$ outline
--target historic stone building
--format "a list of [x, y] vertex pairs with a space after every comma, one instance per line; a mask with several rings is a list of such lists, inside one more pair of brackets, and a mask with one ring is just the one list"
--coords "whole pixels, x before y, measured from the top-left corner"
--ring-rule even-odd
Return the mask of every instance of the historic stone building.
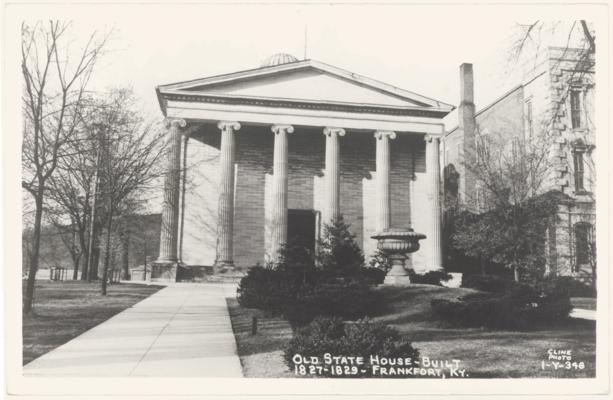
[[201, 79], [159, 86], [157, 92], [161, 110], [167, 119], [169, 148], [165, 181], [160, 251], [153, 278], [176, 279], [178, 265], [212, 267], [216, 272], [247, 268], [256, 264], [275, 260], [281, 245], [291, 238], [313, 248], [324, 224], [342, 214], [368, 258], [375, 250], [376, 242], [370, 235], [390, 227], [409, 227], [428, 236], [408, 262], [418, 271], [441, 268], [441, 234], [439, 141], [444, 133], [443, 118], [454, 108], [450, 105], [313, 60], [298, 60], [286, 54], [279, 54], [270, 58], [259, 68]]
[[475, 148], [486, 139], [498, 138], [493, 142], [509, 144], [508, 150], [513, 151], [523, 143], [543, 140], [549, 152], [547, 177], [536, 195], [554, 190], [564, 193], [569, 200], [559, 205], [557, 220], [546, 233], [548, 272], [587, 278], [591, 275], [590, 262], [595, 241], [595, 166], [593, 157], [595, 146], [595, 102], [594, 57], [585, 50], [551, 47], [540, 55], [537, 62], [531, 61], [518, 85], [476, 113], [473, 95], [473, 70], [471, 64], [463, 64], [460, 69], [461, 85], [461, 102], [458, 108], [458, 126], [445, 134], [441, 148], [441, 156], [447, 184], [445, 188], [446, 196], [457, 196], [458, 202], [466, 208], [481, 212], [488, 209], [488, 193], [466, 165], [474, 165], [478, 153]]

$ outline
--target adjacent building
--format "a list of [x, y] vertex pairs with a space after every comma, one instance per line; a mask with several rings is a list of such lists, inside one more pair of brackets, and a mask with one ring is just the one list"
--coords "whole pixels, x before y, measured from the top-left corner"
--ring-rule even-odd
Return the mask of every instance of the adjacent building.
[[480, 146], [489, 141], [503, 147], [508, 152], [517, 152], [529, 145], [544, 145], [547, 152], [546, 175], [532, 195], [539, 195], [554, 190], [565, 194], [568, 200], [559, 205], [556, 221], [551, 224], [546, 235], [547, 259], [547, 272], [580, 277], [587, 277], [592, 274], [591, 264], [594, 260], [595, 226], [595, 101], [594, 56], [585, 50], [550, 47], [536, 62], [530, 64], [518, 85], [490, 104], [476, 111], [473, 97], [474, 81], [472, 64], [464, 64], [460, 67], [461, 87], [461, 102], [458, 109], [458, 126], [445, 134], [441, 148], [444, 177], [444, 198], [446, 203], [453, 202], [475, 212], [484, 212], [491, 206], [487, 190], [468, 166], [477, 164]]

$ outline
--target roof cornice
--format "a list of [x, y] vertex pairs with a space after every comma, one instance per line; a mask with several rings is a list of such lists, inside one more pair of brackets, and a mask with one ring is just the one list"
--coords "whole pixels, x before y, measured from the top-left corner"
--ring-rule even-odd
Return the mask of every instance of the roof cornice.
[[166, 115], [166, 101], [238, 105], [262, 106], [276, 108], [286, 108], [351, 112], [405, 116], [414, 116], [430, 118], [443, 118], [449, 111], [432, 108], [401, 106], [385, 106], [374, 104], [331, 102], [308, 100], [285, 99], [241, 96], [219, 95], [214, 95], [195, 92], [178, 91], [174, 90], [164, 91], [157, 87], [158, 99], [164, 115]]
[[[318, 70], [371, 89], [405, 100], [411, 101], [420, 104], [413, 108], [409, 106], [403, 109], [408, 110], [427, 110], [439, 117], [444, 116], [456, 108], [451, 105], [369, 78], [314, 60], [307, 59], [295, 62], [241, 71], [204, 78], [157, 86], [156, 90], [161, 109], [165, 113], [164, 99], [170, 94], [176, 96], [180, 90], [182, 95], [191, 96], [190, 91], [201, 86], [209, 86], [266, 76], [289, 71], [295, 71], [310, 68]], [[380, 105], [361, 105], [367, 107], [375, 107], [393, 110], [396, 108]], [[304, 103], [309, 101], [301, 101], [282, 99], [277, 100], [294, 103]], [[196, 96], [214, 97], [196, 92]], [[249, 101], [249, 97], [243, 96], [243, 101]], [[274, 101], [271, 99], [259, 99], [265, 101]], [[356, 104], [351, 104], [352, 107], [361, 106]], [[222, 97], [233, 98], [229, 96]]]

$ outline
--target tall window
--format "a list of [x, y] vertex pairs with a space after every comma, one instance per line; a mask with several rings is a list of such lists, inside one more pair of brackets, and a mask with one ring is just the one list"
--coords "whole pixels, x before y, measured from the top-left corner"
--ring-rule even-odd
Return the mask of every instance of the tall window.
[[533, 101], [530, 100], [526, 101], [526, 137], [530, 139], [533, 135], [533, 113], [532, 102]]
[[590, 244], [592, 227], [591, 224], [584, 222], [580, 222], [575, 225], [575, 235], [576, 257], [576, 265], [588, 264], [590, 256]]
[[575, 181], [575, 192], [585, 191], [584, 182], [584, 163], [583, 152], [579, 151], [575, 151], [573, 154], [574, 173]]
[[570, 94], [571, 117], [572, 127], [573, 129], [582, 127], [582, 106], [581, 95], [582, 93], [580, 89], [571, 89]]

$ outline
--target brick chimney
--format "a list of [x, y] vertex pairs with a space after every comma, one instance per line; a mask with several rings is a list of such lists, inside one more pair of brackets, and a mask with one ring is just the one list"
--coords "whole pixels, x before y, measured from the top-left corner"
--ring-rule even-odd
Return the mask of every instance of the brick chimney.
[[469, 63], [463, 63], [460, 67], [460, 103], [458, 109], [458, 129], [462, 131], [462, 150], [460, 168], [460, 186], [459, 190], [461, 199], [467, 207], [474, 205], [476, 195], [474, 174], [465, 168], [465, 165], [476, 165], [475, 146], [476, 127], [475, 116], [474, 91], [474, 86], [473, 65]]

